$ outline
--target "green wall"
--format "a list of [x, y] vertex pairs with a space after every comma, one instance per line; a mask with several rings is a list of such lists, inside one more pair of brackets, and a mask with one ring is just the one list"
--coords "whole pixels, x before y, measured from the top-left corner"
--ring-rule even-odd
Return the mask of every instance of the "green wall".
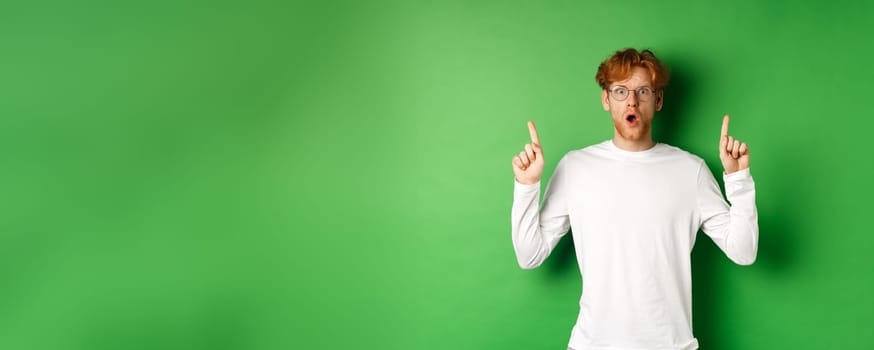
[[813, 5], [746, 0], [741, 2], [505, 2], [212, 2], [6, 2], [0, 9], [0, 349], [564, 349], [577, 312], [581, 282], [569, 236], [540, 269], [524, 271], [517, 267], [510, 238], [511, 158], [527, 140], [526, 119], [536, 121], [546, 154], [548, 178], [563, 153], [608, 139], [613, 132], [593, 78], [597, 64], [615, 50], [627, 46], [652, 49], [675, 71], [663, 111], [656, 115], [656, 138], [702, 156], [718, 174], [718, 134], [723, 113], [732, 114], [731, 133], [750, 144], [761, 230], [759, 260], [751, 267], [734, 266], [703, 233], [694, 251], [694, 330], [704, 349], [813, 349], [874, 347], [874, 317], [871, 213], [872, 133], [874, 5], [869, 1], [821, 1]]

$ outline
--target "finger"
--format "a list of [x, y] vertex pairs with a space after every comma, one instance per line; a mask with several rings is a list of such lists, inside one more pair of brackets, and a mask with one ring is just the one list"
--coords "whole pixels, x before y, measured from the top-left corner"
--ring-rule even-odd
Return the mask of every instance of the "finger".
[[730, 153], [734, 142], [734, 138], [731, 136], [727, 136], [727, 140], [726, 151], [728, 153]]
[[739, 152], [741, 156], [746, 155], [749, 153], [749, 149], [746, 143], [742, 143], [739, 149]]
[[536, 159], [535, 154], [531, 145], [532, 144], [527, 144], [526, 143], [525, 148], [526, 153], [531, 161], [535, 161]]
[[741, 142], [737, 140], [735, 140], [732, 146], [732, 157], [736, 159], [737, 158], [739, 157], [739, 150]]
[[528, 125], [530, 136], [532, 143], [538, 144], [539, 146], [540, 142], [539, 137], [534, 124], [533, 121], [528, 121]]
[[532, 144], [532, 148], [537, 158], [542, 158], [542, 147], [538, 144]]
[[526, 153], [526, 152], [522, 151], [524, 152], [520, 152], [519, 157], [522, 161], [522, 163], [524, 167], [528, 167], [530, 165], [530, 161]]
[[720, 138], [720, 144], [719, 146], [720, 156], [724, 156], [726, 154], [726, 150], [727, 146], [728, 138], [726, 135], [722, 135]]
[[522, 168], [522, 163], [519, 157], [518, 156], [514, 156], [512, 160], [512, 162], [515, 168], [523, 169]]
[[726, 114], [723, 119], [722, 127], [721, 132], [721, 136], [726, 136], [728, 135], [729, 125], [729, 120], [730, 118], [728, 114]]

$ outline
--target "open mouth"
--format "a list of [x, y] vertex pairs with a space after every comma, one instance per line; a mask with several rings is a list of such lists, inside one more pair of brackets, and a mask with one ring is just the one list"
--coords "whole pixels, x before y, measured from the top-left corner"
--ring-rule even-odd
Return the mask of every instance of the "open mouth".
[[636, 124], [638, 120], [638, 118], [635, 114], [631, 114], [626, 116], [626, 121], [632, 126]]

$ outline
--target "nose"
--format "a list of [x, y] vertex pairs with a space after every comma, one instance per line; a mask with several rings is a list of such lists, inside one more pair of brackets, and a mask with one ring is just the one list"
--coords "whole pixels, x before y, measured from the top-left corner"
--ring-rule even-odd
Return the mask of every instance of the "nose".
[[629, 90], [629, 96], [627, 97], [626, 102], [628, 106], [637, 106], [638, 104], [638, 99], [637, 92], [633, 90]]

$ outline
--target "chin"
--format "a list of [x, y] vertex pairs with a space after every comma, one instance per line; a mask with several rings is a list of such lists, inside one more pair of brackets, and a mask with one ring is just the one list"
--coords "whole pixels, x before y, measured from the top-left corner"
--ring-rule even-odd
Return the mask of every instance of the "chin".
[[640, 125], [635, 128], [630, 128], [624, 125], [620, 124], [621, 125], [614, 125], [614, 127], [618, 132], [620, 136], [627, 140], [636, 141], [642, 139], [646, 134], [649, 128], [645, 125]]
[[640, 127], [632, 129], [626, 128], [623, 126], [616, 128], [620, 136], [624, 139], [630, 141], [639, 141], [644, 139], [648, 132], [649, 128], [645, 125], [641, 125]]
[[643, 133], [631, 132], [620, 132], [620, 136], [626, 140], [631, 141], [639, 141], [643, 139], [642, 134]]

